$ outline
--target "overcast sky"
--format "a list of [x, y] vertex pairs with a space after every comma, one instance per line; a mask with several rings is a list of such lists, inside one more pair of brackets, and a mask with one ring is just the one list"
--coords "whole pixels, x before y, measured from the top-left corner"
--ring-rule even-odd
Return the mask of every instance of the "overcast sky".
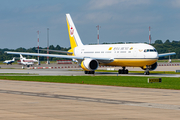
[[152, 42], [158, 39], [162, 40], [164, 43], [168, 38], [171, 42], [173, 40], [180, 41], [180, 0], [0, 0], [0, 49], [4, 48], [15, 49], [20, 47], [29, 48], [37, 46], [37, 31], [40, 30], [40, 47], [47, 47], [47, 28], [49, 28], [49, 44], [54, 46], [59, 45], [62, 47], [70, 47], [65, 14], [70, 13], [80, 37], [83, 43], [86, 44], [97, 43], [97, 30], [96, 26], [99, 25], [101, 26], [100, 31], [100, 43], [107, 42], [107, 43], [124, 42], [149, 42], [149, 26], [151, 26], [151, 30]]

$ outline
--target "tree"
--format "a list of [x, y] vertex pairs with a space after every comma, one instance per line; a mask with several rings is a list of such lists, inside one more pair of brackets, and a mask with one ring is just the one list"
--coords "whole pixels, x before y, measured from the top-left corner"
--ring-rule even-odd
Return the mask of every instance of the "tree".
[[156, 39], [155, 44], [163, 44], [162, 40], [157, 40]]
[[61, 50], [61, 48], [58, 44], [55, 48], [57, 50]]
[[167, 39], [164, 44], [170, 44], [172, 43], [168, 40], [170, 39]]
[[54, 50], [55, 49], [53, 45], [51, 45], [50, 44], [49, 49]]

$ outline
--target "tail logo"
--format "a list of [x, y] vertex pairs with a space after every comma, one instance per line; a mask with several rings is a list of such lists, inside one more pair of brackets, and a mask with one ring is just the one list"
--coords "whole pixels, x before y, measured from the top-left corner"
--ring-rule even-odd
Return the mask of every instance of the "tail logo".
[[71, 37], [73, 37], [74, 31], [73, 27], [70, 27], [70, 33]]

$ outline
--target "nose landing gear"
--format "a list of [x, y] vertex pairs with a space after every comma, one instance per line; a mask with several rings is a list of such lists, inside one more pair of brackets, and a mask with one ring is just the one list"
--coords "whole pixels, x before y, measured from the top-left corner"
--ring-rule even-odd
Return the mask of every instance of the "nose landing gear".
[[149, 66], [145, 66], [147, 67], [144, 73], [144, 75], [149, 75], [150, 74], [149, 71], [150, 67]]
[[147, 69], [144, 73], [144, 75], [149, 75], [150, 74], [148, 70]]

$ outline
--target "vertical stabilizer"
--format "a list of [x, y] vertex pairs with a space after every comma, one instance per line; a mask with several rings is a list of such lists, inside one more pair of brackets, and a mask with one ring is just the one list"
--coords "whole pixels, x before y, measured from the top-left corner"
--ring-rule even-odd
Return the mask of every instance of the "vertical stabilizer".
[[69, 36], [71, 46], [71, 50], [72, 49], [78, 46], [83, 46], [83, 45], [77, 31], [75, 26], [71, 18], [70, 14], [66, 14], [66, 18], [68, 30]]
[[13, 57], [12, 61], [15, 61], [15, 57]]
[[23, 57], [20, 53], [20, 59], [24, 58]]

